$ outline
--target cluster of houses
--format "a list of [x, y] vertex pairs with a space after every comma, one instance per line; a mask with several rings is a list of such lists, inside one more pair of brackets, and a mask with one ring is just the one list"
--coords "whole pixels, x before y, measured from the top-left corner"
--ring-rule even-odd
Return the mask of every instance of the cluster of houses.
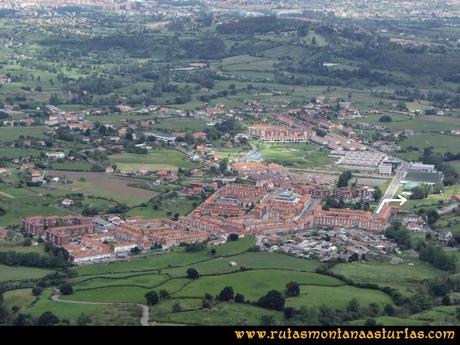
[[340, 260], [344, 262], [361, 260], [376, 256], [387, 255], [397, 251], [397, 245], [386, 239], [383, 235], [373, 233], [360, 229], [354, 229], [334, 228], [329, 230], [319, 229], [313, 229], [295, 233], [296, 234], [282, 234], [262, 236], [258, 239], [261, 248], [268, 251], [282, 252], [302, 258], [314, 259], [327, 262]]

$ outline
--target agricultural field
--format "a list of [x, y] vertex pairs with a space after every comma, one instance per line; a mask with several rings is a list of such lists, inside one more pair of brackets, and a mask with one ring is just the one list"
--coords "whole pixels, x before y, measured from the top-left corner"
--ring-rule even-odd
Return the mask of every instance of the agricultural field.
[[331, 268], [329, 272], [340, 275], [357, 283], [372, 283], [377, 285], [382, 288], [389, 287], [396, 289], [402, 294], [408, 296], [413, 296], [417, 291], [419, 284], [426, 280], [445, 275], [446, 273], [432, 266], [421, 261], [416, 258], [403, 256], [403, 262], [399, 264], [393, 264], [388, 261], [370, 261], [366, 263], [338, 264]]
[[189, 213], [196, 207], [197, 202], [193, 200], [182, 197], [177, 197], [159, 201], [154, 203], [150, 203], [146, 206], [141, 206], [132, 208], [127, 212], [127, 216], [143, 216], [146, 218], [160, 218], [171, 217], [178, 213], [181, 216], [187, 215]]
[[159, 130], [167, 130], [172, 132], [189, 131], [202, 131], [207, 128], [206, 121], [198, 119], [186, 117], [179, 117], [175, 118], [158, 118], [157, 123], [153, 125], [153, 128]]
[[[204, 310], [200, 301], [206, 292], [215, 297], [224, 286], [232, 286], [235, 292], [243, 294], [247, 300], [254, 301], [272, 289], [283, 291], [287, 282], [296, 280], [300, 285], [300, 296], [287, 299], [286, 304], [297, 308], [303, 305], [308, 307], [333, 304], [344, 309], [352, 298], [356, 298], [363, 305], [376, 303], [382, 306], [393, 303], [391, 297], [380, 291], [347, 286], [342, 280], [314, 272], [321, 264], [315, 261], [300, 259], [283, 254], [247, 251], [254, 245], [254, 239], [246, 238], [215, 247], [216, 253], [212, 254], [209, 249], [198, 252], [186, 252], [180, 247], [168, 253], [147, 255], [143, 255], [125, 262], [118, 262], [102, 265], [82, 266], [75, 269], [78, 275], [70, 280], [74, 288], [74, 294], [60, 297], [64, 300], [97, 303], [127, 303], [136, 304], [145, 302], [144, 295], [149, 291], [166, 290], [171, 297], [150, 308], [151, 322], [181, 324], [204, 324], [221, 325], [230, 320], [244, 324], [259, 324], [263, 315], [272, 315], [278, 325], [285, 323], [280, 312], [260, 308], [250, 304], [239, 305], [226, 303], [215, 303], [210, 310]], [[186, 277], [186, 270], [192, 267], [200, 273], [199, 279], [191, 280]]]
[[149, 150], [147, 154], [122, 153], [110, 156], [110, 158], [120, 171], [135, 171], [141, 168], [145, 168], [153, 170], [176, 170], [180, 167], [181, 168], [188, 169], [197, 167], [197, 164], [187, 160], [184, 154], [178, 150], [165, 148], [157, 148], [159, 149]]
[[93, 196], [128, 204], [128, 206], [134, 206], [147, 201], [156, 196], [156, 192], [151, 191], [144, 189], [132, 187], [128, 186], [134, 183], [143, 181], [138, 179], [125, 177], [113, 176], [109, 176], [104, 173], [94, 172], [50, 171], [49, 175], [53, 176], [64, 177], [70, 179], [74, 182], [70, 184], [53, 183], [51, 186], [57, 190], [65, 191], [67, 193], [82, 193], [88, 196]]
[[61, 209], [56, 206], [58, 203], [58, 198], [44, 193], [42, 195], [41, 193], [29, 188], [14, 188], [5, 184], [0, 183], [0, 205], [6, 212], [5, 216], [0, 217], [0, 226], [13, 225], [17, 225], [22, 217], [37, 215], [64, 215], [69, 214], [69, 211]]
[[22, 137], [27, 138], [25, 137], [36, 138], [44, 138], [46, 131], [46, 127], [20, 127], [6, 127], [0, 128], [0, 142], [8, 142], [16, 140]]
[[14, 281], [18, 281], [30, 279], [36, 279], [41, 278], [53, 272], [52, 270], [39, 268], [30, 267], [10, 266], [0, 264], [0, 282]]

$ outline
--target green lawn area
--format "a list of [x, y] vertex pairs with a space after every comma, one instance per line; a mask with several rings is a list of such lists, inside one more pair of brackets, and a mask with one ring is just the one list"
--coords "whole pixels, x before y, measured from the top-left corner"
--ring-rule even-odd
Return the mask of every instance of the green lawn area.
[[[333, 273], [344, 275], [344, 276], [357, 282], [373, 282], [377, 284], [382, 283], [415, 283], [427, 279], [442, 275], [444, 272], [430, 265], [420, 261], [416, 258], [403, 258], [404, 262], [400, 264], [392, 264], [386, 261], [382, 262], [378, 261], [373, 261], [348, 264], [339, 264], [334, 266], [331, 270]], [[409, 266], [408, 263], [413, 263], [413, 266]]]
[[67, 161], [65, 162], [61, 162], [53, 163], [52, 165], [52, 169], [59, 170], [80, 171], [91, 171], [93, 164], [88, 162], [82, 161], [75, 162], [71, 161]]
[[[454, 152], [456, 147], [459, 147], [460, 143], [460, 138], [457, 136], [441, 134], [434, 133], [430, 133], [416, 132], [414, 135], [405, 140], [400, 142], [401, 148], [406, 148], [409, 146], [414, 146], [419, 148], [418, 155], [422, 153], [424, 148], [433, 147], [435, 152], [445, 153], [449, 151]], [[405, 154], [399, 154], [402, 156]]]
[[28, 307], [35, 301], [36, 297], [32, 295], [32, 289], [20, 289], [16, 290], [7, 291], [3, 293], [4, 302], [4, 306], [8, 311], [14, 306], [18, 306], [22, 310]]
[[163, 129], [168, 130], [173, 132], [180, 131], [203, 131], [207, 126], [204, 120], [187, 117], [178, 117], [176, 118], [160, 118], [158, 123], [153, 126], [156, 129]]
[[134, 171], [140, 168], [146, 168], [154, 170], [168, 169], [177, 170], [179, 167], [187, 169], [197, 167], [197, 164], [187, 160], [184, 154], [178, 150], [165, 148], [157, 148], [159, 149], [149, 150], [147, 154], [122, 153], [110, 156], [111, 159], [121, 171]]
[[339, 286], [345, 284], [334, 278], [314, 273], [267, 269], [267, 270], [248, 271], [212, 276], [201, 277], [189, 284], [183, 289], [173, 296], [178, 297], [201, 297], [207, 292], [216, 295], [226, 286], [232, 286], [235, 292], [242, 293], [246, 298], [254, 301], [272, 289], [283, 291], [286, 284], [290, 281], [296, 281], [300, 284], [308, 284], [322, 286]]
[[69, 212], [55, 207], [58, 202], [58, 199], [52, 196], [47, 196], [43, 194], [34, 193], [31, 189], [25, 188], [16, 188], [0, 183], [0, 206], [6, 210], [6, 214], [0, 218], [0, 226], [15, 225], [19, 223], [20, 219], [27, 216], [40, 215], [46, 216], [51, 215], [62, 215], [69, 214]]
[[41, 151], [37, 149], [23, 149], [12, 147], [0, 147], [0, 158], [8, 160], [11, 160], [16, 158], [29, 156], [32, 157], [39, 157]]
[[[427, 322], [419, 320], [415, 320], [411, 318], [402, 318], [387, 316], [382, 316], [380, 317], [374, 318], [376, 321], [377, 325], [392, 326], [420, 326], [427, 325]], [[356, 320], [352, 322], [351, 321], [349, 325], [362, 326], [365, 324], [366, 320]]]
[[29, 246], [11, 245], [0, 243], [0, 252], [11, 251], [13, 251], [21, 253], [33, 253], [44, 254], [44, 247], [40, 245], [34, 246]]
[[371, 303], [376, 303], [383, 307], [384, 305], [393, 303], [391, 297], [378, 290], [364, 289], [345, 285], [336, 287], [332, 286], [315, 286], [307, 285], [305, 286], [301, 286], [301, 294], [296, 297], [287, 299], [286, 306], [296, 307], [305, 306], [310, 307], [315, 306], [317, 307], [323, 304], [339, 309], [345, 309], [351, 299], [356, 298], [362, 306], [367, 306]]
[[287, 167], [298, 168], [309, 168], [333, 163], [335, 160], [328, 156], [328, 151], [316, 145], [301, 143], [297, 144], [285, 143], [267, 143], [257, 142], [256, 144], [258, 152], [262, 154], [265, 160], [281, 164]]
[[180, 197], [176, 197], [178, 198], [167, 199], [160, 202], [161, 206], [155, 210], [151, 204], [130, 209], [127, 213], [128, 216], [143, 216], [146, 218], [170, 218], [177, 213], [182, 216], [187, 214], [191, 212], [194, 208], [194, 201], [186, 198]]
[[[322, 264], [320, 262], [298, 258], [279, 253], [255, 252], [249, 252], [239, 255], [230, 257], [229, 260], [237, 263], [239, 267], [261, 268], [259, 269], [268, 268], [283, 269], [300, 271], [313, 272]], [[219, 249], [217, 249], [219, 254]]]
[[38, 279], [43, 277], [53, 272], [52, 270], [32, 267], [16, 266], [9, 266], [0, 264], [0, 282], [11, 281], [17, 281], [29, 279]]
[[[389, 286], [395, 288], [405, 295], [409, 295], [413, 293], [418, 284], [425, 280], [441, 276], [446, 273], [415, 258], [407, 257], [403, 257], [404, 262], [400, 264], [392, 264], [387, 261], [374, 261], [346, 264], [338, 264], [330, 269], [331, 272], [342, 275], [347, 278], [360, 283], [371, 283], [376, 284], [381, 287]], [[409, 266], [408, 263], [413, 263], [413, 266]]]
[[[220, 303], [207, 310], [187, 311], [176, 313], [166, 313], [158, 314], [154, 312], [151, 315], [153, 320], [160, 322], [213, 326], [222, 325], [260, 325], [262, 315], [271, 315], [274, 319], [276, 324], [282, 324], [284, 318], [281, 312], [264, 309], [250, 305], [244, 304]], [[181, 304], [183, 302], [177, 301]]]
[[0, 128], [0, 141], [7, 142], [19, 139], [22, 136], [26, 137], [39, 138], [43, 138], [46, 131], [46, 127], [25, 127], [19, 126], [21, 127], [4, 127]]
[[34, 317], [38, 317], [43, 313], [47, 311], [51, 311], [61, 320], [66, 319], [70, 321], [74, 321], [82, 314], [90, 316], [92, 320], [92, 324], [101, 325], [139, 325], [140, 314], [138, 308], [134, 306], [111, 305], [95, 304], [78, 304], [52, 301], [49, 297], [53, 294], [50, 289], [46, 289], [39, 298], [35, 304], [25, 310], [25, 312], [30, 314]]
[[415, 320], [428, 322], [431, 325], [441, 326], [446, 325], [458, 325], [458, 321], [456, 318], [456, 306], [452, 305], [453, 306], [437, 306], [432, 309], [415, 314], [410, 315], [409, 318], [411, 320]]

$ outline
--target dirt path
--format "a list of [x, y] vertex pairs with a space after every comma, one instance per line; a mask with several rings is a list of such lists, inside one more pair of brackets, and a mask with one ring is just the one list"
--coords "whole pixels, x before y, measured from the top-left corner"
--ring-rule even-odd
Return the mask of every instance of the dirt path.
[[[75, 304], [97, 305], [114, 305], [118, 304], [127, 305], [134, 305], [132, 304], [128, 303], [124, 303], [102, 302], [91, 302], [83, 301], [63, 300], [61, 299], [59, 294], [57, 293], [56, 293], [51, 296], [51, 300], [57, 302]], [[140, 325], [143, 326], [150, 326], [149, 317], [149, 308], [147, 305], [141, 304], [134, 304], [142, 309], [142, 314], [140, 320]]]
[[0, 195], [2, 195], [10, 199], [15, 199], [15, 197], [7, 193], [3, 192], [0, 191]]

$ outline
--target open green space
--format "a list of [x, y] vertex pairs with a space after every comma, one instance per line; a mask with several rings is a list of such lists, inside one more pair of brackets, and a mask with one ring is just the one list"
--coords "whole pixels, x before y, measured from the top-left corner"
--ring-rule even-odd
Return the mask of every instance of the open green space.
[[43, 138], [46, 131], [46, 127], [25, 127], [19, 126], [21, 127], [4, 127], [0, 128], [0, 141], [7, 142], [19, 139], [20, 137]]
[[32, 267], [14, 266], [9, 266], [0, 264], [0, 282], [13, 281], [18, 281], [32, 279], [36, 279], [41, 278], [53, 272], [52, 270]]
[[329, 152], [325, 149], [313, 144], [297, 143], [299, 144], [281, 143], [267, 143], [257, 142], [256, 145], [257, 149], [263, 156], [265, 160], [283, 165], [287, 167], [298, 168], [308, 168], [320, 166], [333, 163], [335, 160], [328, 156]]
[[149, 150], [147, 154], [122, 153], [110, 156], [111, 159], [121, 171], [135, 171], [141, 168], [145, 168], [153, 170], [160, 170], [164, 169], [169, 170], [176, 170], [180, 167], [186, 169], [197, 167], [197, 164], [194, 163], [187, 159], [183, 153], [175, 149], [159, 148], [153, 150]]

